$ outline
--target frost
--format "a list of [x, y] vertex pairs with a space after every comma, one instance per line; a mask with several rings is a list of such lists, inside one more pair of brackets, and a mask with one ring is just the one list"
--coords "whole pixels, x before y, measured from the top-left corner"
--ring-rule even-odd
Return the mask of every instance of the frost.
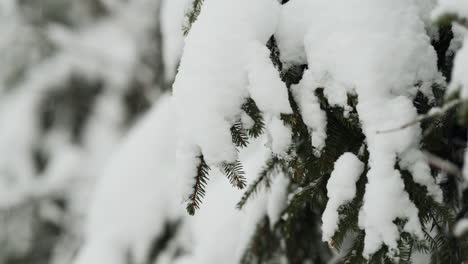
[[323, 241], [330, 241], [332, 237], [338, 228], [339, 219], [338, 212], [339, 207], [351, 201], [356, 196], [356, 183], [364, 170], [364, 164], [355, 156], [351, 153], [345, 153], [335, 162], [335, 166], [333, 171], [327, 184], [327, 195], [329, 199], [322, 217], [322, 237]]

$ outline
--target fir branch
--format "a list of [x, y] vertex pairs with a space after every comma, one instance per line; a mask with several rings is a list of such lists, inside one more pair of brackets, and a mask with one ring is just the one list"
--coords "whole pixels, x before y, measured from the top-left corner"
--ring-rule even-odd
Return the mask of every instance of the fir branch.
[[280, 247], [280, 243], [279, 239], [275, 234], [270, 228], [270, 223], [269, 219], [266, 215], [257, 225], [255, 232], [254, 232], [240, 261], [241, 264], [266, 263], [270, 263], [269, 259], [270, 260], [274, 259], [275, 255], [278, 254], [278, 250]]
[[451, 13], [446, 13], [444, 14], [443, 14], [436, 19], [435, 24], [436, 24], [442, 27], [446, 27], [451, 25], [452, 23], [456, 23], [461, 26], [468, 29], [468, 19], [465, 18], [458, 15], [459, 14]]
[[184, 35], [187, 35], [189, 32], [193, 24], [197, 19], [201, 11], [201, 8], [203, 4], [204, 0], [193, 0], [192, 2], [192, 6], [189, 12], [187, 12], [185, 16], [186, 16], [187, 21], [186, 22], [183, 26], [183, 31]]
[[270, 175], [271, 175], [273, 170], [277, 167], [280, 161], [275, 155], [274, 157], [273, 157], [267, 161], [265, 166], [262, 170], [259, 175], [255, 180], [247, 189], [244, 193], [240, 200], [237, 204], [237, 209], [242, 209], [248, 200], [254, 196], [259, 190], [261, 186], [262, 182], [264, 184], [265, 188], [269, 188], [271, 183]]
[[237, 122], [232, 126], [231, 127], [232, 142], [238, 147], [242, 148], [247, 146], [249, 142], [248, 141], [248, 136], [246, 131], [243, 127], [241, 121]]
[[239, 189], [241, 189], [245, 188], [246, 184], [245, 173], [243, 169], [242, 165], [240, 161], [236, 161], [233, 163], [223, 163], [222, 165], [222, 169], [224, 173], [229, 180], [231, 184]]
[[248, 133], [250, 137], [256, 138], [260, 136], [263, 132], [265, 125], [262, 113], [252, 98], [248, 98], [246, 102], [242, 105], [242, 109], [247, 115], [251, 117], [254, 122], [254, 123], [253, 127], [247, 130]]
[[205, 190], [208, 179], [208, 175], [210, 168], [206, 163], [204, 159], [203, 155], [199, 156], [200, 162], [197, 168], [197, 174], [195, 177], [195, 183], [192, 188], [193, 192], [189, 196], [188, 200], [187, 211], [190, 215], [194, 215], [196, 210], [199, 209], [201, 202], [205, 195]]

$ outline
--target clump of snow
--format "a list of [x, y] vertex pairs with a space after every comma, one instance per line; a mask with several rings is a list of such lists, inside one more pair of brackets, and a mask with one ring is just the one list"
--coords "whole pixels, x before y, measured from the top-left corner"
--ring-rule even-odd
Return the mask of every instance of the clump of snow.
[[182, 27], [187, 4], [189, 0], [163, 0], [162, 3], [160, 16], [161, 24], [161, 28], [163, 39], [163, 52], [165, 67], [166, 80], [172, 80], [175, 76], [183, 48], [184, 43], [184, 39]]
[[[276, 28], [280, 7], [276, 0], [261, 0], [253, 2], [246, 0], [233, 1], [223, 0], [205, 0], [202, 11], [186, 38], [184, 50], [179, 69], [174, 85], [174, 97], [178, 115], [180, 139], [179, 156], [178, 163], [188, 167], [183, 178], [193, 180], [197, 160], [182, 153], [188, 150], [197, 155], [202, 154], [208, 165], [218, 166], [224, 162], [233, 163], [237, 158], [237, 153], [231, 137], [230, 128], [241, 116], [241, 107], [247, 97], [252, 96], [257, 102], [261, 110], [268, 111], [264, 114], [277, 119], [281, 112], [291, 112], [288, 102], [286, 88], [268, 59], [268, 51], [264, 46]], [[274, 121], [273, 127], [277, 128], [278, 121]], [[284, 141], [277, 143], [283, 148]], [[272, 138], [276, 138], [276, 129]], [[281, 134], [280, 141], [285, 138]], [[277, 151], [284, 152], [282, 148]]]
[[[172, 252], [179, 248], [183, 249], [181, 256], [164, 254], [157, 259], [156, 263], [238, 263], [244, 252], [259, 221], [267, 215], [273, 219], [277, 219], [285, 204], [288, 179], [281, 174], [277, 174], [270, 193], [261, 192], [246, 205], [245, 210], [238, 210], [234, 207], [244, 192], [234, 188], [221, 176], [221, 171], [210, 170], [210, 183], [207, 188], [203, 205], [195, 216], [188, 217], [180, 200], [180, 189], [172, 187], [177, 186], [175, 148], [177, 136], [174, 118], [175, 114], [173, 99], [165, 96], [141, 121], [125, 140], [111, 161], [98, 183], [88, 225], [87, 239], [75, 263], [79, 264], [110, 263], [125, 263], [125, 258], [131, 255], [136, 256], [138, 261], [142, 261], [147, 252], [149, 242], [158, 237], [163, 229], [165, 221], [178, 220], [182, 221], [175, 238], [170, 242], [168, 251]], [[248, 181], [253, 181], [262, 169], [267, 158], [271, 156], [270, 150], [265, 147], [266, 135], [254, 140], [248, 147], [240, 150], [239, 157], [244, 166]]]
[[[202, 206], [195, 216], [186, 218], [186, 223], [189, 228], [185, 231], [189, 241], [188, 254], [175, 259], [175, 263], [204, 263], [208, 264], [227, 263], [239, 263], [242, 256], [249, 243], [260, 220], [267, 215], [275, 219], [282, 208], [282, 203], [275, 203], [283, 201], [283, 191], [287, 186], [287, 179], [280, 174], [274, 174], [276, 187], [272, 186], [271, 193], [260, 192], [251, 200], [246, 205], [242, 211], [236, 209], [235, 205], [239, 200], [243, 192], [230, 186], [223, 178], [219, 171], [214, 170], [210, 171], [210, 183], [207, 187], [206, 196]], [[265, 145], [266, 137], [262, 136], [251, 143], [247, 148], [243, 148], [239, 153], [239, 157], [244, 166], [247, 180], [251, 182], [257, 177], [267, 159], [271, 155]]]
[[425, 157], [421, 150], [413, 148], [402, 154], [401, 158], [400, 165], [402, 169], [407, 169], [412, 175], [415, 182], [421, 185], [426, 186], [428, 194], [431, 195], [434, 200], [440, 203], [444, 202], [443, 201], [443, 195], [442, 191], [435, 181], [432, 177], [426, 177], [431, 174], [431, 170]]
[[316, 149], [318, 154], [324, 148], [327, 135], [326, 130], [327, 122], [326, 117], [326, 113], [320, 108], [320, 104], [317, 97], [315, 95], [315, 90], [319, 87], [318, 83], [314, 79], [310, 72], [306, 71], [301, 82], [297, 85], [293, 85], [291, 88], [294, 98], [297, 103], [305, 124], [308, 126], [310, 134], [311, 134], [312, 146]]
[[329, 199], [322, 217], [322, 237], [323, 241], [330, 241], [338, 227], [339, 219], [338, 211], [339, 207], [351, 201], [356, 196], [356, 183], [364, 170], [364, 164], [353, 154], [348, 152], [343, 154], [335, 163], [335, 167], [327, 184], [327, 195]]
[[292, 110], [287, 99], [288, 97], [287, 89], [285, 83], [280, 78], [279, 73], [272, 63], [270, 57], [270, 52], [266, 46], [262, 43], [254, 42], [250, 50], [252, 52], [251, 56], [251, 60], [247, 66], [248, 78], [249, 82], [248, 89], [251, 97], [256, 103], [259, 109], [263, 112], [278, 116], [283, 113], [292, 113]]
[[455, 91], [460, 90], [460, 99], [468, 99], [468, 76], [466, 73], [466, 66], [468, 66], [468, 48], [466, 48], [466, 43], [468, 43], [468, 36], [465, 36], [463, 43], [465, 45], [458, 51], [454, 60], [454, 66], [452, 74], [452, 79], [449, 88], [448, 93]]
[[275, 176], [275, 178], [272, 183], [270, 193], [268, 194], [267, 209], [267, 214], [269, 218], [271, 227], [273, 227], [278, 221], [287, 205], [287, 190], [289, 183], [289, 178], [281, 172]]
[[[400, 172], [394, 168], [396, 162], [405, 158], [405, 153], [411, 152], [418, 153], [420, 136], [420, 128], [416, 126], [406, 128], [396, 132], [383, 134], [378, 131], [397, 127], [416, 118], [417, 114], [412, 101], [418, 90], [417, 83], [423, 83], [422, 87], [426, 88], [439, 77], [436, 65], [436, 55], [431, 45], [417, 7], [414, 2], [402, 0], [393, 1], [353, 1], [296, 0], [287, 3], [283, 10], [277, 40], [284, 61], [288, 63], [303, 63], [306, 57], [309, 67], [307, 72], [316, 80], [326, 80], [326, 85], [336, 84], [348, 91], [353, 91], [359, 98], [357, 109], [366, 139], [369, 152], [369, 170], [364, 203], [359, 216], [359, 226], [366, 231], [364, 253], [366, 257], [377, 251], [384, 243], [391, 249], [396, 249], [399, 236], [398, 227], [392, 222], [397, 218], [404, 218], [408, 220], [404, 230], [418, 236], [422, 235], [417, 209], [406, 194]], [[426, 162], [417, 155], [416, 160], [408, 161], [413, 166], [415, 182], [424, 183], [436, 198], [439, 192], [438, 187], [434, 185], [430, 174], [423, 175], [419, 172], [425, 170], [426, 165], [416, 165]], [[296, 28], [304, 24], [306, 28]]]
[[292, 131], [290, 127], [284, 124], [282, 120], [277, 117], [273, 117], [270, 122], [267, 126], [268, 132], [268, 136], [269, 140], [268, 145], [273, 153], [279, 156], [286, 157], [289, 149], [292, 143]]
[[459, 221], [455, 224], [454, 231], [453, 231], [455, 236], [458, 237], [460, 237], [467, 234], [468, 230], [468, 219], [463, 219]]
[[255, 123], [255, 122], [247, 113], [243, 112], [241, 114], [241, 119], [242, 127], [245, 129], [252, 129], [254, 127]]
[[436, 18], [442, 15], [447, 14], [455, 14], [462, 17], [468, 18], [468, 4], [466, 1], [462, 0], [439, 0], [437, 7], [433, 12], [433, 18]]

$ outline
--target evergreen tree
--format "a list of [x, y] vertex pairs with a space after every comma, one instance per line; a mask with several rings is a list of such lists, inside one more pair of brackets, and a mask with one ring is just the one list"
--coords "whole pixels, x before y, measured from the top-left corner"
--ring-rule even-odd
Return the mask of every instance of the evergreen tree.
[[[291, 87], [301, 82], [304, 72], [311, 66], [306, 64], [295, 64], [284, 67], [274, 34], [266, 44], [270, 51], [270, 58], [288, 89], [289, 101], [293, 110], [292, 114], [283, 114], [280, 119], [292, 129], [293, 141], [287, 157], [273, 155], [267, 162], [257, 179], [248, 186], [237, 207], [241, 209], [261, 187], [270, 188], [271, 177], [275, 177], [275, 171], [280, 170], [291, 180], [287, 190], [291, 197], [278, 222], [271, 223], [268, 217], [260, 221], [242, 258], [242, 263], [275, 263], [282, 255], [291, 263], [330, 263], [413, 263], [413, 255], [429, 254], [431, 263], [463, 263], [468, 257], [466, 237], [454, 237], [455, 224], [466, 215], [466, 196], [463, 191], [464, 181], [461, 175], [466, 144], [466, 129], [463, 121], [458, 121], [455, 112], [459, 112], [459, 120], [463, 120], [465, 112], [458, 95], [446, 95], [446, 83], [435, 82], [430, 85], [429, 94], [422, 90], [413, 98], [413, 105], [421, 117], [400, 127], [376, 132], [383, 134], [392, 133], [414, 126], [422, 126], [421, 146], [425, 156], [431, 166], [429, 177], [434, 178], [443, 192], [443, 200], [438, 201], [427, 193], [431, 187], [416, 182], [410, 168], [403, 168], [396, 162], [395, 167], [401, 174], [405, 190], [418, 210], [418, 215], [424, 237], [416, 237], [403, 230], [409, 219], [399, 218], [393, 220], [400, 233], [395, 250], [384, 245], [370, 256], [363, 256], [366, 233], [359, 224], [359, 212], [363, 205], [369, 169], [369, 155], [366, 137], [363, 133], [356, 106], [360, 103], [358, 96], [349, 93], [345, 108], [331, 103], [321, 87], [315, 90], [321, 110], [326, 113], [326, 141], [323, 149], [315, 150], [311, 140], [316, 132], [309, 128], [298, 102]], [[338, 206], [339, 225], [328, 244], [321, 242], [321, 232], [317, 227], [322, 225], [320, 217], [324, 212], [330, 197], [327, 193], [327, 186], [338, 160], [345, 153], [352, 153], [364, 163], [366, 168], [356, 181], [356, 192], [354, 198]], [[449, 50], [455, 41], [452, 29], [453, 21], [464, 27], [467, 20], [453, 13], [442, 14], [438, 20], [426, 30], [438, 31], [432, 35], [431, 44], [437, 55], [437, 68], [446, 81], [450, 83], [456, 51]], [[238, 122], [231, 127], [233, 144], [238, 147], [246, 147], [250, 138], [258, 137], [264, 130], [263, 114], [250, 97], [242, 108], [254, 121], [254, 132], [247, 130]], [[209, 167], [201, 155], [194, 190], [189, 199], [188, 211], [191, 215], [201, 206], [207, 182]], [[198, 2], [187, 16], [191, 23], [200, 12]], [[440, 112], [430, 110], [442, 107]], [[333, 252], [338, 252], [338, 257], [333, 257]], [[229, 177], [229, 170], [224, 169]]]
[[0, 264], [41, 263], [110, 264], [157, 263], [416, 263], [468, 263], [468, 199], [467, 182], [468, 58], [467, 37], [468, 5], [462, 0], [158, 0], [85, 0], [0, 0], [0, 28], [6, 32], [0, 41], [0, 98], [0, 198]]

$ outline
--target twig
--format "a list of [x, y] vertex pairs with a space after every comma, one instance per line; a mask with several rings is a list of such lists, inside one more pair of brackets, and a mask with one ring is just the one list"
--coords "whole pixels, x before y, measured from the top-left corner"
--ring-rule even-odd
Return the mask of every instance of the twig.
[[442, 107], [443, 108], [434, 109], [426, 114], [418, 116], [416, 119], [409, 122], [398, 127], [386, 130], [381, 130], [376, 132], [377, 134], [381, 134], [395, 132], [409, 127], [417, 124], [421, 122], [438, 116], [445, 113], [454, 108], [465, 101], [459, 99], [450, 102]]
[[431, 165], [438, 168], [443, 171], [453, 175], [457, 177], [458, 180], [462, 180], [463, 176], [462, 171], [454, 164], [447, 160], [445, 160], [439, 157], [428, 152], [423, 152], [426, 157], [430, 165]]

